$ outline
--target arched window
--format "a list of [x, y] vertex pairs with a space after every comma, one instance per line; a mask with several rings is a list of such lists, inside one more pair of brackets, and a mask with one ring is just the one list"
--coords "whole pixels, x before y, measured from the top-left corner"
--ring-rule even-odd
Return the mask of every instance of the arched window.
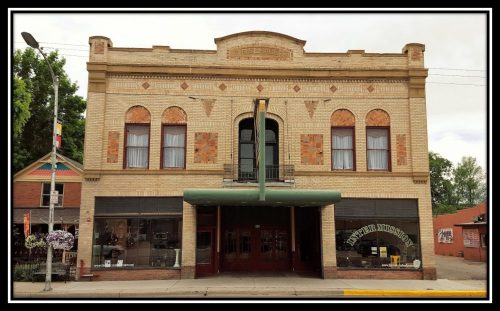
[[[258, 175], [257, 168], [257, 161], [256, 156], [254, 122], [254, 118], [248, 118], [242, 120], [239, 124], [239, 178], [241, 180], [256, 180]], [[271, 119], [266, 119], [266, 142], [265, 146], [266, 162], [266, 180], [279, 180], [279, 147], [278, 143], [279, 127], [277, 122]]]
[[353, 114], [348, 109], [338, 109], [332, 114], [331, 119], [332, 155], [332, 170], [355, 170], [355, 145], [354, 140], [355, 118]]
[[125, 121], [125, 133], [124, 164], [124, 168], [148, 168], [149, 164], [149, 147], [150, 125], [150, 113], [144, 106], [133, 106], [126, 112]]
[[185, 168], [186, 148], [186, 135], [187, 129], [186, 124], [187, 120], [187, 116], [184, 110], [179, 107], [172, 107], [166, 108], [162, 115], [162, 151], [161, 168]]
[[365, 122], [366, 122], [367, 158], [367, 164], [368, 170], [374, 170], [391, 171], [390, 145], [390, 117], [386, 111], [379, 109], [374, 109], [367, 114]]

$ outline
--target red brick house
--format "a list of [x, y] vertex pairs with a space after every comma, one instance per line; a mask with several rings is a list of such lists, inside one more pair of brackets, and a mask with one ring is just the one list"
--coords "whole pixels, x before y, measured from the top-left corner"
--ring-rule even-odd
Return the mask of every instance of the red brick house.
[[[14, 175], [13, 188], [12, 216], [13, 258], [17, 260], [27, 260], [28, 251], [24, 246], [24, 215], [30, 215], [30, 233], [47, 233], [50, 195], [51, 161], [49, 153]], [[54, 230], [62, 229], [71, 232], [78, 239], [78, 229], [82, 176], [82, 164], [61, 155], [57, 153], [56, 188], [59, 192], [59, 203], [55, 205], [54, 216]], [[44, 256], [44, 251], [34, 249], [30, 257]], [[56, 257], [63, 254], [56, 251]], [[76, 242], [74, 248], [76, 251]]]
[[433, 219], [435, 253], [440, 255], [444, 255], [462, 257], [467, 260], [482, 261], [486, 261], [487, 257], [488, 237], [486, 215], [487, 215], [486, 204], [483, 202], [474, 207], [460, 210], [452, 214], [440, 215]]

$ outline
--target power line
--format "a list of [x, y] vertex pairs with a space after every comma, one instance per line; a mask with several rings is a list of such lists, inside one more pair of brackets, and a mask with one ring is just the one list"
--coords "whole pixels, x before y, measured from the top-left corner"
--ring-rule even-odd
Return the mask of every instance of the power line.
[[467, 69], [451, 68], [444, 68], [432, 67], [428, 67], [428, 69], [446, 70], [450, 70], [465, 71], [478, 71], [485, 72], [485, 70], [471, 69]]
[[462, 75], [455, 75], [439, 74], [430, 74], [428, 75], [442, 76], [459, 77], [463, 77], [480, 78], [487, 78], [484, 76], [478, 76]]
[[485, 86], [487, 85], [481, 84], [474, 84], [460, 83], [456, 83], [440, 82], [428, 82], [426, 83], [437, 84], [446, 84], [457, 85], [461, 85], [478, 86]]
[[81, 46], [88, 47], [88, 45], [74, 44], [60, 43], [48, 42], [44, 42], [40, 41], [40, 43], [52, 44], [61, 45], [76, 46]]
[[66, 50], [79, 51], [83, 51], [88, 52], [88, 50], [80, 49], [63, 48], [59, 47], [50, 47], [46, 46], [43, 48], [47, 49], [60, 50]]

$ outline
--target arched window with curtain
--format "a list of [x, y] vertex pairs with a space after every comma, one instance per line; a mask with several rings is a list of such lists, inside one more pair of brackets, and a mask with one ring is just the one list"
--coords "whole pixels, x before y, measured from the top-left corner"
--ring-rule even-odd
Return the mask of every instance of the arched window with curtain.
[[184, 110], [179, 107], [172, 106], [166, 109], [165, 110], [162, 115], [162, 153], [161, 168], [171, 168], [184, 169], [186, 160], [186, 150], [187, 116]]
[[355, 145], [354, 140], [355, 118], [351, 111], [345, 109], [338, 109], [331, 115], [331, 134], [332, 140], [331, 144], [332, 148], [332, 170], [355, 170]]
[[390, 143], [390, 119], [389, 115], [386, 111], [379, 109], [374, 109], [367, 114], [366, 119], [366, 132], [367, 154], [367, 166], [368, 170], [391, 171]]
[[[238, 176], [240, 180], [256, 180], [258, 175], [257, 168], [255, 132], [254, 119], [252, 118], [247, 118], [239, 122], [239, 151]], [[265, 146], [266, 160], [266, 180], [279, 180], [279, 146], [278, 142], [279, 128], [278, 123], [274, 120], [267, 118], [266, 121], [266, 142]]]
[[149, 110], [142, 106], [133, 106], [126, 112], [125, 123], [125, 134], [124, 163], [124, 168], [140, 168], [147, 169], [149, 165], [150, 116]]

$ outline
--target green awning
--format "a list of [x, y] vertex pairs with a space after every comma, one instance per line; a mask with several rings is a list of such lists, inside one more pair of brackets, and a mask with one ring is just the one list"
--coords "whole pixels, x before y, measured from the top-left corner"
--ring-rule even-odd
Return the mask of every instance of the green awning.
[[196, 206], [217, 205], [250, 206], [322, 206], [336, 203], [340, 201], [341, 195], [339, 191], [321, 190], [295, 189], [265, 189], [265, 201], [259, 200], [259, 189], [184, 189], [184, 201]]

